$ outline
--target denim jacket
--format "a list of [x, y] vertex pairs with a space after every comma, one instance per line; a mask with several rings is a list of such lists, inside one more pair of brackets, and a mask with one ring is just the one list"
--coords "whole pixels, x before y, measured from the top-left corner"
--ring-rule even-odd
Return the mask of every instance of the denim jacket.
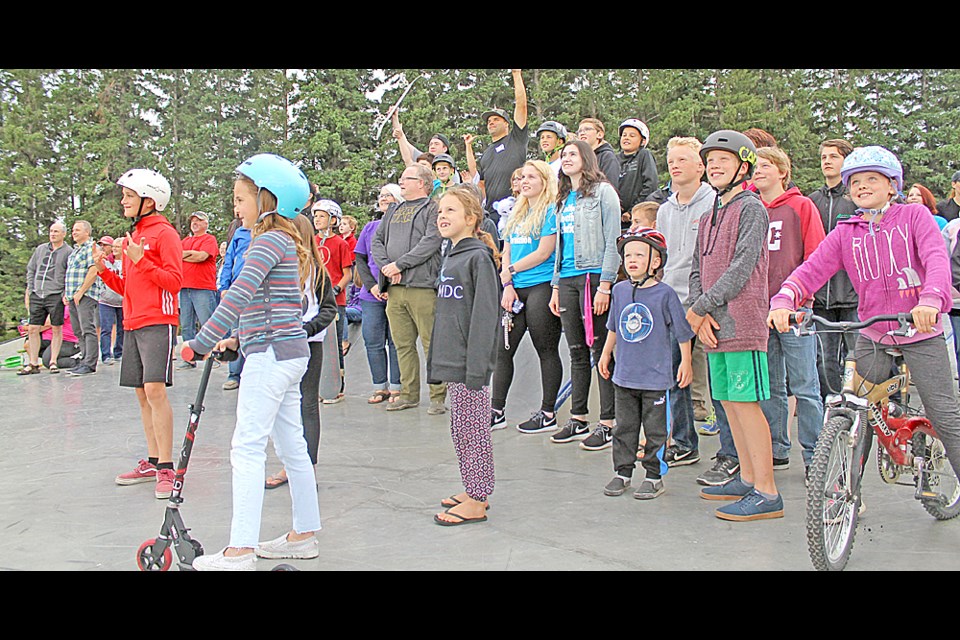
[[[620, 200], [616, 191], [608, 182], [602, 182], [596, 186], [594, 195], [587, 197], [578, 197], [574, 221], [574, 260], [576, 269], [601, 269], [600, 280], [613, 283], [616, 279], [620, 261], [617, 249], [617, 240], [621, 232], [620, 221]], [[554, 273], [551, 283], [555, 287], [559, 283], [563, 252], [562, 248], [563, 235], [561, 231], [558, 236]]]

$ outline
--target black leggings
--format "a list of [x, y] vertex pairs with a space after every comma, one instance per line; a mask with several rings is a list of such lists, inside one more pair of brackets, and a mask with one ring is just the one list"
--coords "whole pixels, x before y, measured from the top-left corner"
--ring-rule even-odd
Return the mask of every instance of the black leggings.
[[[572, 389], [570, 410], [572, 415], [588, 415], [589, 410], [588, 403], [593, 370], [599, 362], [607, 335], [607, 313], [593, 316], [594, 345], [587, 347], [583, 311], [583, 301], [586, 284], [585, 274], [559, 279], [559, 305], [561, 309], [561, 320], [569, 349], [571, 365], [571, 375]], [[598, 374], [600, 420], [615, 420], [615, 398], [612, 380], [605, 379]], [[592, 273], [590, 277], [590, 291], [591, 299], [595, 296], [599, 283], [599, 274]], [[591, 351], [595, 364], [591, 367]]]
[[526, 332], [529, 332], [539, 359], [542, 395], [541, 411], [553, 413], [558, 392], [562, 382], [562, 364], [559, 354], [559, 343], [562, 331], [561, 320], [548, 309], [552, 288], [548, 281], [534, 286], [516, 289], [517, 296], [524, 304], [524, 308], [514, 318], [514, 326], [509, 335], [510, 350], [505, 348], [502, 332], [498, 340], [499, 345], [495, 372], [493, 376], [492, 407], [500, 412], [504, 409], [507, 395], [514, 377], [514, 356]]
[[[319, 407], [319, 387], [323, 353], [322, 342], [308, 342], [310, 353], [307, 369], [300, 383], [301, 401], [301, 415], [304, 437], [307, 443], [308, 453], [313, 464], [317, 465], [320, 439], [321, 425]], [[327, 333], [328, 337], [332, 335], [332, 331]]]

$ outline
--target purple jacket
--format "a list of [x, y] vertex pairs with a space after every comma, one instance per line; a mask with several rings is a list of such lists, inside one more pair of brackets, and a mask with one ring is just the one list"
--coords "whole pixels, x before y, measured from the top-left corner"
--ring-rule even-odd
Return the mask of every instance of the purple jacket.
[[[919, 204], [891, 204], [879, 224], [866, 221], [858, 215], [840, 221], [808, 259], [788, 276], [779, 292], [771, 300], [771, 309], [796, 309], [796, 300], [805, 299], [818, 290], [840, 269], [846, 270], [859, 297], [858, 315], [863, 320], [876, 315], [909, 312], [920, 303], [947, 312], [952, 307], [950, 262], [939, 228], [927, 208]], [[885, 334], [896, 327], [895, 323], [877, 323], [861, 332], [876, 343], [901, 344], [916, 342], [941, 334], [943, 329], [937, 325], [932, 334], [916, 334], [908, 338], [895, 338]]]
[[363, 286], [360, 291], [359, 296], [360, 300], [385, 304], [384, 301], [379, 300], [369, 293], [369, 288], [376, 284], [378, 275], [380, 271], [374, 260], [370, 247], [372, 239], [381, 220], [370, 220], [362, 229], [354, 249], [354, 256], [362, 256], [366, 258], [357, 260], [357, 266]]

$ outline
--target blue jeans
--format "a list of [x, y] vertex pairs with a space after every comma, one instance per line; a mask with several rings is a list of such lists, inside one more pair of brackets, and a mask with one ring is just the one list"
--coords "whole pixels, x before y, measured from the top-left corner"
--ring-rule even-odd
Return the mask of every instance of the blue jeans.
[[[124, 330], [122, 325], [123, 319], [122, 307], [114, 307], [100, 303], [99, 305], [100, 333], [99, 342], [100, 346], [101, 360], [105, 361], [109, 358], [120, 359], [122, 354]], [[111, 353], [111, 334], [115, 324], [117, 328], [116, 340]]]
[[236, 426], [231, 443], [233, 509], [229, 547], [256, 547], [259, 542], [268, 436], [273, 438], [275, 450], [288, 476], [292, 500], [293, 530], [301, 534], [321, 529], [315, 473], [308, 453], [300, 415], [300, 381], [307, 368], [308, 357], [277, 361], [271, 346], [266, 352], [252, 354], [248, 357], [238, 394]]
[[[699, 439], [694, 422], [694, 412], [690, 385], [684, 388], [680, 388], [674, 379], [674, 385], [670, 390], [669, 396], [672, 419], [672, 436], [675, 444], [685, 451], [699, 451]], [[681, 350], [678, 342], [673, 339], [672, 344], [673, 370], [675, 374], [681, 361]]]
[[797, 399], [798, 438], [801, 445], [804, 464], [808, 466], [812, 462], [813, 451], [823, 423], [823, 402], [820, 395], [819, 376], [816, 364], [817, 347], [815, 335], [797, 336], [791, 330], [783, 334], [771, 328], [768, 340], [767, 354], [770, 386], [770, 399], [759, 403], [770, 426], [774, 458], [788, 458], [791, 446], [789, 428], [787, 389], [789, 378], [789, 391]]
[[209, 319], [217, 305], [216, 300], [216, 292], [212, 290], [186, 288], [181, 290], [179, 295], [180, 305], [180, 312], [181, 334], [183, 341], [193, 340], [196, 336], [198, 326], [202, 327]]
[[[374, 387], [378, 389], [383, 388], [400, 389], [400, 372], [396, 349], [390, 334], [385, 303], [365, 300], [360, 300], [362, 316], [361, 329], [370, 371]], [[389, 385], [388, 382], [388, 363], [389, 367]]]

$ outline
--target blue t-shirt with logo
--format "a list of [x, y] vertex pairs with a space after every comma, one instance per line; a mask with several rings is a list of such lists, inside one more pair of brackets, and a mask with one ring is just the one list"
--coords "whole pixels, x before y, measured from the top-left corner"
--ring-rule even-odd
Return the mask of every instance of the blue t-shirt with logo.
[[672, 359], [672, 344], [674, 340], [681, 343], [691, 340], [694, 336], [679, 298], [674, 290], [661, 282], [646, 288], [635, 288], [628, 279], [613, 286], [611, 304], [607, 322], [607, 330], [616, 332], [614, 383], [624, 388], [659, 391], [673, 388], [675, 381]]
[[[542, 238], [557, 234], [557, 218], [554, 205], [550, 204], [546, 212], [539, 236], [521, 235], [514, 230], [504, 241], [510, 243], [510, 254], [511, 262], [515, 264], [538, 249]], [[514, 288], [524, 288], [551, 281], [554, 268], [555, 252], [543, 262], [532, 268], [517, 272], [513, 277]]]
[[592, 273], [601, 273], [601, 269], [577, 269], [575, 265], [574, 222], [576, 213], [577, 191], [571, 191], [566, 200], [560, 215], [560, 221], [562, 240], [562, 248], [560, 277], [564, 278]]

